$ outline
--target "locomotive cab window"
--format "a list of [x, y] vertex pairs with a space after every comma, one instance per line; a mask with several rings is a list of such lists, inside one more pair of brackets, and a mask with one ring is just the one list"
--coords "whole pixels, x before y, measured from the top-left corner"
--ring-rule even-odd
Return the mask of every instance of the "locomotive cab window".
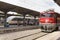
[[55, 14], [53, 13], [44, 13], [40, 14], [40, 17], [55, 17]]

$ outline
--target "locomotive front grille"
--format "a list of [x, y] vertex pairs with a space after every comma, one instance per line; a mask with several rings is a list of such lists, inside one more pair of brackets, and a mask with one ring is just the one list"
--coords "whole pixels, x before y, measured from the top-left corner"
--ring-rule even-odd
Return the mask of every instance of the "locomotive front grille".
[[56, 24], [50, 23], [40, 23], [40, 28], [45, 31], [50, 31], [55, 29], [56, 28]]

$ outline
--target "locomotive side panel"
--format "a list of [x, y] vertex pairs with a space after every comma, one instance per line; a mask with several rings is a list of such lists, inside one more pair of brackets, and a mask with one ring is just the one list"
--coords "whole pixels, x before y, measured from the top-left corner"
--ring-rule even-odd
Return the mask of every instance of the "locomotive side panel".
[[57, 26], [60, 26], [60, 14], [57, 13]]

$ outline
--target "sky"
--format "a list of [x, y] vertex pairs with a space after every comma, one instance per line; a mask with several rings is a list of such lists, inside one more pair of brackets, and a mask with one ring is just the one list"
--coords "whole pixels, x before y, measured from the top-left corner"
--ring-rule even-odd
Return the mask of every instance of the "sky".
[[53, 9], [57, 12], [60, 13], [60, 9], [59, 11], [60, 7], [52, 0], [0, 0], [1, 1], [11, 4], [22, 7], [26, 8], [40, 12], [45, 11], [49, 9]]

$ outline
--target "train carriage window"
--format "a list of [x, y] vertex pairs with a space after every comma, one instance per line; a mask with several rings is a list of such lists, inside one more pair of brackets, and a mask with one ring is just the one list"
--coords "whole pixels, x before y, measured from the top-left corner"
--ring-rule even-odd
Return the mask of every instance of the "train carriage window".
[[23, 21], [23, 19], [21, 18], [15, 18], [11, 21], [17, 21], [18, 20]]

